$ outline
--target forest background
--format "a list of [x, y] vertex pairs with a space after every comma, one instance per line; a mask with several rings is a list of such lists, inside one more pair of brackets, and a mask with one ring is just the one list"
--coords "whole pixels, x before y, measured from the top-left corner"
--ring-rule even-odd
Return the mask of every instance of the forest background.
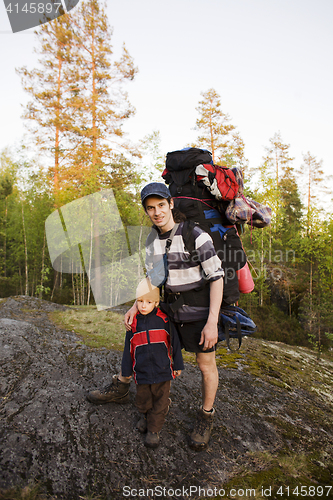
[[[140, 205], [139, 194], [144, 183], [161, 178], [165, 157], [161, 150], [161, 134], [155, 129], [137, 144], [124, 134], [124, 125], [136, 113], [127, 93], [128, 84], [136, 78], [138, 68], [124, 45], [120, 57], [115, 58], [111, 44], [112, 32], [103, 3], [96, 0], [85, 0], [72, 12], [36, 29], [35, 47], [39, 57], [38, 68], [18, 67], [17, 72], [30, 99], [24, 110], [24, 119], [29, 131], [29, 142], [17, 148], [7, 148], [1, 152], [0, 187], [0, 297], [23, 294], [67, 304], [83, 305], [94, 303], [86, 272], [67, 274], [53, 271], [46, 243], [45, 221], [52, 212], [75, 200], [104, 189], [113, 189], [123, 227], [149, 225]], [[272, 224], [263, 230], [244, 226], [241, 236], [256, 286], [253, 293], [241, 296], [240, 304], [259, 325], [258, 335], [273, 340], [314, 346], [320, 350], [332, 346], [333, 324], [333, 223], [330, 181], [320, 160], [310, 152], [304, 153], [300, 164], [296, 163], [279, 130], [272, 136], [264, 150], [262, 160], [258, 165], [250, 167], [245, 154], [245, 145], [236, 126], [222, 107], [219, 93], [213, 87], [202, 91], [198, 98], [195, 142], [187, 145], [208, 148], [213, 154], [215, 163], [227, 166], [240, 166], [245, 180], [245, 195], [272, 208]]]

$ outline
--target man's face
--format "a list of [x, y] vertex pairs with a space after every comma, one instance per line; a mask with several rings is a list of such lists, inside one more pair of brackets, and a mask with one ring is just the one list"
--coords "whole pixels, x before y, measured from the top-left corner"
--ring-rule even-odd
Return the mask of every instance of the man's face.
[[145, 210], [151, 221], [151, 222], [157, 226], [161, 233], [165, 233], [173, 228], [175, 223], [174, 223], [172, 211], [173, 206], [173, 200], [170, 201], [170, 205], [167, 199], [153, 196], [146, 198], [145, 205]]

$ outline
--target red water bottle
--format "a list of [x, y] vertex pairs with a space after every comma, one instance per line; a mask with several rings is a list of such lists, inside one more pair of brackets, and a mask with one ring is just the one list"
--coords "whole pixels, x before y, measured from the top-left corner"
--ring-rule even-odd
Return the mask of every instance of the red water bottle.
[[245, 265], [240, 270], [236, 271], [237, 277], [238, 277], [239, 287], [239, 291], [244, 294], [252, 292], [254, 288], [254, 283], [247, 261]]

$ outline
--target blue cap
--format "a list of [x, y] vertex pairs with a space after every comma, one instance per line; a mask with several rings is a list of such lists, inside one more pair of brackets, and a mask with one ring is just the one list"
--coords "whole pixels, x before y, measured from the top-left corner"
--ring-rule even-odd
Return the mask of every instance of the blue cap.
[[147, 185], [142, 189], [141, 194], [141, 199], [142, 205], [144, 205], [144, 201], [147, 197], [152, 196], [158, 196], [164, 198], [171, 198], [171, 196], [170, 192], [168, 188], [165, 184], [156, 182], [152, 182]]

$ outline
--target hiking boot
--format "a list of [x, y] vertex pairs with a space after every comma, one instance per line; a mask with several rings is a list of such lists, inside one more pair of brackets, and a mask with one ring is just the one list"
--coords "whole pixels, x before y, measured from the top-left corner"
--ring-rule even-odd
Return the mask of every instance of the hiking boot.
[[141, 416], [136, 425], [137, 430], [141, 433], [145, 433], [147, 430], [147, 423], [146, 414], [142, 413]]
[[206, 412], [201, 408], [198, 412], [197, 419], [193, 430], [190, 436], [189, 446], [196, 450], [201, 450], [207, 447], [210, 437], [211, 430], [213, 425], [213, 420], [215, 409], [210, 413]]
[[144, 443], [146, 447], [153, 448], [153, 449], [158, 447], [159, 445], [159, 433], [155, 433], [148, 430], [145, 438], [145, 442]]
[[116, 373], [112, 378], [112, 383], [107, 386], [101, 390], [95, 390], [88, 393], [86, 397], [88, 401], [95, 404], [115, 403], [119, 403], [121, 404], [129, 402], [129, 391], [130, 383], [124, 383], [118, 380], [118, 376]]

